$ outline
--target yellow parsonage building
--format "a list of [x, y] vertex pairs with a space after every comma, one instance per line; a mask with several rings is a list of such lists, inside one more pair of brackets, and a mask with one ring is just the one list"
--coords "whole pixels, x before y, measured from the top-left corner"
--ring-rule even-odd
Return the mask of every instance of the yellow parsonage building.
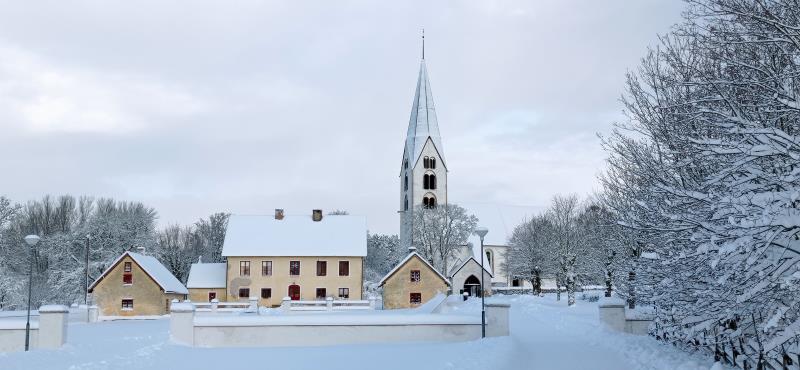
[[[190, 295], [198, 300], [206, 301], [214, 297], [221, 301], [246, 301], [251, 297], [258, 297], [261, 306], [279, 306], [284, 296], [294, 300], [312, 300], [329, 298], [362, 300], [363, 272], [363, 262], [367, 249], [366, 245], [367, 233], [365, 217], [346, 215], [323, 215], [321, 210], [315, 210], [309, 215], [286, 215], [279, 208], [274, 216], [258, 215], [232, 215], [229, 220], [222, 255], [227, 260], [225, 264], [224, 287], [219, 286], [222, 268], [204, 266], [209, 264], [193, 264], [189, 284]], [[205, 282], [196, 285], [193, 280]], [[208, 271], [201, 275], [200, 270]]]

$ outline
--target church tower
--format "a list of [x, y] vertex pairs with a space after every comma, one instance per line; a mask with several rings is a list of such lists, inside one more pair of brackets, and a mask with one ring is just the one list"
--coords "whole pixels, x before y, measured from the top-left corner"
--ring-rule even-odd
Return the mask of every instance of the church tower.
[[408, 247], [412, 242], [411, 220], [414, 211], [424, 208], [433, 208], [447, 203], [447, 167], [445, 162], [436, 113], [424, 57], [424, 33], [423, 35], [423, 51], [409, 123], [400, 172], [400, 235], [401, 245]]

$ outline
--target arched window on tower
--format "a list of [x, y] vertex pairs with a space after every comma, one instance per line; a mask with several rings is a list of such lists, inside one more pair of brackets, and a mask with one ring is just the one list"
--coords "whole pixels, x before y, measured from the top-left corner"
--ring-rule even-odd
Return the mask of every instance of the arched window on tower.
[[408, 197], [406, 196], [404, 200], [404, 210], [407, 211], [408, 209]]
[[430, 162], [430, 158], [426, 156], [423, 159], [424, 168], [429, 168]]
[[408, 189], [408, 177], [407, 173], [404, 177], [404, 191], [407, 191]]
[[424, 174], [423, 177], [423, 189], [430, 189], [430, 181], [429, 176], [428, 174]]
[[431, 157], [429, 161], [429, 164], [431, 169], [435, 169], [436, 167], [436, 161], [435, 157]]
[[437, 187], [436, 181], [436, 177], [434, 174], [430, 174], [429, 177], [429, 189], [431, 189], [435, 190]]
[[428, 209], [435, 208], [436, 206], [436, 199], [434, 195], [429, 193], [423, 197], [423, 207]]

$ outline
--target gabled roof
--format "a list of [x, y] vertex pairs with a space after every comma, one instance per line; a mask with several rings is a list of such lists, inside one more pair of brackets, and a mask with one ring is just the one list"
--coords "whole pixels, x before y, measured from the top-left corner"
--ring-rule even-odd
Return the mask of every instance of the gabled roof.
[[[465, 261], [457, 268], [453, 270], [453, 272], [448, 276], [452, 277], [454, 276], [464, 267], [471, 261], [472, 261], [477, 265], [480, 267], [480, 264], [474, 257], [470, 257]], [[489, 275], [491, 279], [493, 277], [493, 273], [489, 270], [487, 265], [485, 263], [484, 266], [484, 271], [486, 271]]]
[[407, 257], [400, 262], [389, 272], [379, 281], [379, 286], [382, 286], [385, 282], [389, 278], [397, 272], [403, 266], [413, 258], [415, 257], [422, 261], [426, 265], [442, 279], [447, 285], [451, 285], [450, 284], [449, 280], [436, 269], [427, 261], [415, 252], [411, 252]]
[[188, 288], [226, 288], [226, 283], [227, 263], [196, 263], [191, 265], [190, 271], [186, 286]]
[[127, 251], [121, 255], [89, 286], [90, 291], [112, 270], [118, 265], [125, 256], [129, 256], [153, 281], [163, 289], [165, 293], [169, 293], [188, 294], [188, 291], [184, 285], [164, 266], [154, 257]]
[[222, 252], [222, 256], [286, 256], [290, 257], [311, 256], [356, 256], [365, 257], [367, 252], [367, 231], [366, 218], [362, 216], [346, 215], [324, 215], [321, 221], [312, 221], [311, 213], [307, 215], [286, 215], [281, 221], [270, 215], [232, 215], [229, 219]]
[[443, 167], [447, 168], [444, 156], [435, 108], [424, 58], [420, 64], [418, 79], [410, 117], [406, 140], [403, 159], [409, 159], [409, 165], [413, 167], [418, 161], [426, 142], [430, 138], [441, 159]]

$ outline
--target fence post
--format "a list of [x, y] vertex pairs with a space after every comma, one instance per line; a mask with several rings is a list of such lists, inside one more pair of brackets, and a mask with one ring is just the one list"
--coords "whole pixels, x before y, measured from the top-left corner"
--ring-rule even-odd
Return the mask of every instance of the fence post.
[[211, 300], [211, 309], [212, 313], [217, 313], [219, 302], [219, 300], [215, 298]]
[[67, 306], [61, 305], [44, 305], [39, 308], [39, 325], [38, 348], [49, 349], [55, 349], [59, 348], [66, 342], [67, 332], [67, 325], [69, 310]]
[[333, 298], [331, 297], [327, 297], [326, 300], [326, 310], [328, 311], [332, 311], [333, 309]]
[[376, 300], [375, 296], [371, 296], [368, 298], [369, 302], [369, 307], [371, 310], [375, 310], [376, 308]]
[[281, 306], [280, 307], [282, 312], [287, 312], [287, 313], [291, 311], [291, 298], [289, 297], [284, 297], [282, 300]]
[[249, 305], [246, 311], [244, 312], [253, 312], [258, 313], [258, 297], [252, 296], [250, 297], [249, 298]]
[[94, 305], [90, 305], [92, 306], [89, 306], [88, 311], [89, 322], [94, 323], [98, 322], [99, 320], [99, 310], [98, 306]]
[[191, 303], [183, 302], [185, 303], [175, 303], [171, 305], [170, 324], [170, 335], [173, 342], [192, 346], [193, 344], [195, 306]]

